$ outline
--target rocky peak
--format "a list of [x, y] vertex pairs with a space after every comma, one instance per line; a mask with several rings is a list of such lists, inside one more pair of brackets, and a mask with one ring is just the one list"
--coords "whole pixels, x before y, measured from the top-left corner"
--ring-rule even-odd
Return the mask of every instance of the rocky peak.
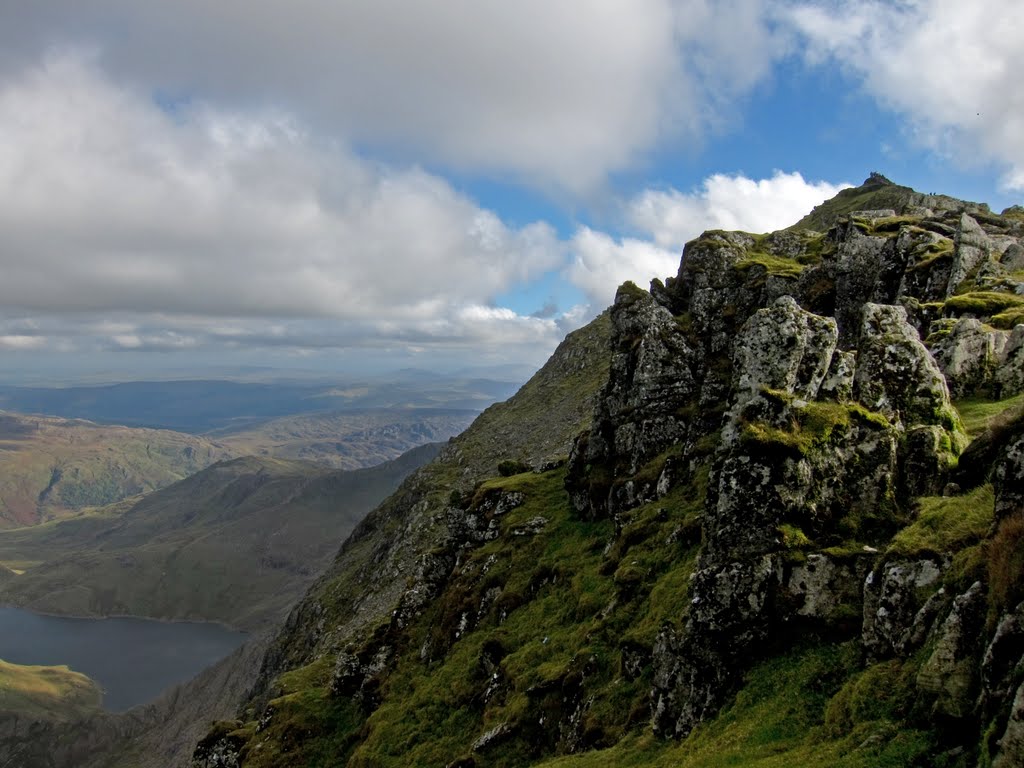
[[[789, 230], [769, 234], [711, 231], [686, 244], [677, 274], [644, 290], [627, 282], [599, 326], [575, 336], [510, 403], [495, 407], [366, 521], [342, 548], [338, 561], [295, 611], [268, 655], [257, 694], [237, 722], [208, 739], [196, 765], [295, 765], [325, 753], [350, 764], [519, 765], [590, 749], [631, 750], [628, 734], [653, 727], [664, 756], [699, 723], [713, 720], [763, 661], [790, 658], [804, 643], [846, 649], [827, 675], [810, 675], [828, 704], [812, 724], [833, 750], [895, 755], [899, 727], [923, 735], [911, 758], [921, 764], [954, 764], [964, 754], [1011, 766], [1024, 760], [1023, 507], [1024, 447], [1019, 418], [992, 428], [953, 475], [967, 436], [951, 397], [998, 398], [1024, 390], [1024, 219], [992, 215], [986, 206], [913, 191], [873, 172], [861, 187], [844, 191]], [[861, 720], [899, 696], [909, 704], [862, 728]], [[874, 694], [874, 679], [899, 692]]]

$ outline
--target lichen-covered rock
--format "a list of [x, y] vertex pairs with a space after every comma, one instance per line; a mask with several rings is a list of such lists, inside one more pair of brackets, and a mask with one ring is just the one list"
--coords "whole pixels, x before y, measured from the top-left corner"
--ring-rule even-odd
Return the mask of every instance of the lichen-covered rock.
[[976, 220], [966, 213], [962, 213], [955, 240], [956, 247], [946, 296], [952, 296], [964, 280], [985, 261], [990, 258], [993, 250], [992, 241]]
[[[867, 551], [860, 556], [841, 560], [824, 553], [813, 553], [808, 555], [804, 563], [793, 566], [785, 583], [785, 591], [795, 605], [795, 615], [817, 620], [826, 624], [850, 621], [852, 610], [861, 607], [863, 583], [873, 555]], [[859, 626], [860, 615], [855, 618]]]
[[1014, 693], [1015, 672], [1024, 673], [1024, 603], [1020, 603], [1013, 611], [1006, 612], [1000, 619], [995, 631], [985, 650], [980, 670], [981, 692], [979, 696], [978, 707], [983, 721], [987, 721], [998, 714], [1000, 710], [1009, 705]]
[[1000, 263], [1007, 272], [1014, 272], [1024, 270], [1024, 246], [1018, 243], [1011, 243], [1003, 252], [1000, 259]]
[[692, 369], [697, 363], [697, 353], [688, 344], [684, 334], [673, 316], [647, 292], [628, 282], [618, 290], [611, 314], [613, 351], [608, 380], [598, 401], [591, 429], [575, 442], [570, 456], [567, 477], [567, 488], [575, 508], [586, 517], [606, 517], [648, 499], [657, 497], [657, 474], [625, 486], [645, 465], [668, 447], [684, 441], [688, 428], [687, 420], [680, 415], [681, 409], [694, 398], [696, 391]]
[[744, 393], [752, 396], [765, 388], [783, 390], [805, 400], [815, 400], [829, 370], [838, 338], [836, 321], [802, 310], [792, 296], [784, 296], [777, 299], [769, 308], [758, 311], [745, 324], [736, 340], [734, 359], [734, 367], [737, 373], [734, 393], [740, 403]]
[[897, 239], [872, 237], [862, 233], [851, 219], [838, 248], [836, 271], [836, 292], [835, 315], [839, 330], [841, 346], [847, 348], [856, 342], [861, 319], [862, 308], [866, 302], [889, 304], [896, 300], [908, 257], [908, 252], [897, 248]]
[[941, 596], [936, 600], [930, 599], [939, 593], [941, 576], [948, 566], [947, 562], [935, 559], [922, 559], [913, 561], [893, 560], [885, 563], [866, 577], [864, 588], [862, 643], [869, 657], [875, 659], [884, 659], [907, 654], [923, 643], [934, 619]]
[[1024, 417], [1020, 417], [1011, 429], [1011, 437], [1004, 445], [993, 467], [992, 480], [995, 493], [995, 514], [997, 521], [1015, 513], [1024, 514]]
[[1024, 682], [1017, 690], [1005, 730], [998, 742], [999, 751], [992, 762], [992, 768], [1013, 768], [1024, 765]]
[[1002, 350], [997, 367], [992, 376], [994, 385], [993, 390], [1000, 397], [1007, 397], [1024, 392], [1024, 325], [1018, 324], [1009, 335], [1005, 345]]
[[963, 398], [991, 385], [998, 369], [1005, 359], [1009, 333], [986, 327], [976, 318], [960, 318], [947, 333], [931, 346], [931, 351], [946, 380], [951, 395], [955, 398]]
[[963, 594], [955, 598], [950, 612], [938, 631], [936, 644], [932, 653], [918, 673], [917, 684], [920, 689], [936, 697], [934, 705], [934, 712], [953, 718], [963, 719], [973, 712], [978, 685], [978, 657], [981, 651], [978, 628], [983, 625], [986, 606], [985, 594], [981, 582], [976, 582]]
[[857, 347], [857, 367], [854, 380], [854, 396], [866, 407], [884, 414], [894, 422], [908, 427], [914, 425], [939, 425], [949, 431], [959, 450], [965, 444], [957, 415], [950, 402], [949, 392], [944, 377], [930, 354], [921, 342], [916, 330], [907, 322], [905, 309], [901, 306], [870, 304], [864, 305], [860, 335]]

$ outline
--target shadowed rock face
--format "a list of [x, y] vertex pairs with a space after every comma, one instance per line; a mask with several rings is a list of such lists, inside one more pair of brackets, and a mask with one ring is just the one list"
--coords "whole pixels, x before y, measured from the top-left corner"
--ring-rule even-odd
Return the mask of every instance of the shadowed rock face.
[[[1022, 747], [1019, 670], [1024, 654], [1014, 556], [1024, 528], [1024, 445], [1016, 426], [990, 435], [975, 468], [975, 485], [991, 481], [995, 525], [971, 544], [1007, 564], [1009, 575], [1001, 584], [974, 551], [893, 543], [917, 516], [917, 497], [942, 494], [967, 437], [949, 395], [985, 395], [1020, 382], [1015, 309], [1024, 305], [1017, 264], [1024, 222], [960, 200], [919, 194], [875, 176], [814, 211], [806, 221], [828, 231], [793, 230], [765, 235], [712, 231], [687, 244], [677, 275], [643, 290], [630, 283], [620, 287], [600, 341], [586, 348], [607, 362], [599, 381], [575, 384], [586, 407], [521, 408], [538, 393], [530, 388], [508, 407], [522, 426], [480, 423], [380, 509], [347, 541], [335, 566], [296, 609], [269, 653], [243, 728], [220, 728], [205, 740], [194, 765], [244, 764], [252, 749], [274, 749], [289, 732], [274, 704], [280, 673], [325, 664], [330, 701], [360, 710], [351, 739], [369, 739], [404, 648], [427, 677], [466, 636], [494, 624], [471, 665], [468, 699], [480, 722], [450, 764], [472, 765], [499, 748], [529, 760], [610, 744], [595, 717], [596, 679], [643, 680], [651, 726], [658, 735], [681, 738], [731, 700], [752, 664], [785, 650], [801, 634], [856, 643], [868, 663], [927, 654], [906, 685], [935, 723], [954, 724], [955, 749], [991, 729], [989, 752], [1009, 766]], [[502, 520], [537, 501], [525, 493], [480, 483], [504, 460], [539, 459], [528, 447], [541, 437], [569, 452], [562, 472], [572, 522], [582, 530], [607, 530], [608, 539], [588, 544], [602, 565], [588, 576], [544, 565], [516, 592], [487, 575], [523, 539], [545, 541], [560, 524], [545, 510], [503, 527]], [[616, 589], [575, 616], [581, 639], [562, 670], [526, 688], [519, 722], [499, 704], [516, 693], [507, 620], [545, 590], [563, 589], [573, 604], [584, 604], [590, 579], [611, 579]], [[672, 584], [686, 604], [639, 639], [629, 632], [604, 658], [589, 647], [606, 620], [613, 621], [660, 565], [620, 556], [639, 541], [678, 564], [680, 546], [690, 546], [685, 577]], [[557, 379], [584, 362], [579, 338], [555, 354], [544, 385], [559, 393]], [[688, 503], [698, 510], [657, 542], [650, 531]]]

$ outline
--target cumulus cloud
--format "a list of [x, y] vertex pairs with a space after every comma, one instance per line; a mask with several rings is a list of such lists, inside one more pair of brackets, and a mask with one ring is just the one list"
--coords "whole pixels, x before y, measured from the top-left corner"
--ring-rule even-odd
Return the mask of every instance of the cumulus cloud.
[[617, 239], [588, 227], [581, 227], [572, 238], [571, 244], [573, 259], [566, 271], [567, 277], [587, 294], [596, 306], [604, 306], [611, 301], [617, 286], [629, 279], [644, 288], [652, 277], [664, 277], [675, 273], [680, 259], [677, 254], [646, 241], [632, 238]]
[[507, 174], [537, 184], [580, 192], [601, 183], [611, 172], [628, 168], [666, 138], [692, 142], [721, 120], [733, 103], [766, 74], [778, 45], [766, 19], [765, 0], [596, 0], [584, 6], [540, 0], [447, 0], [443, 3], [315, 0], [287, 3], [276, 0], [225, 1], [181, 0], [172, 4], [114, 0], [26, 3], [0, 25], [0, 66], [16, 66], [56, 39], [95, 46], [107, 71], [163, 93], [168, 103], [197, 98], [237, 107], [269, 104], [295, 114], [321, 134], [458, 169]]
[[626, 204], [626, 219], [641, 236], [633, 238], [615, 238], [582, 226], [570, 242], [574, 259], [566, 272], [568, 278], [583, 290], [598, 306], [608, 303], [618, 285], [629, 279], [644, 287], [654, 277], [662, 278], [676, 274], [684, 244], [706, 230], [720, 229], [769, 232], [794, 224], [814, 207], [850, 185], [805, 181], [801, 174], [776, 171], [772, 178], [756, 180], [740, 175], [716, 174], [707, 178], [695, 192], [684, 193], [674, 189], [644, 191]]
[[[563, 249], [550, 226], [540, 222], [514, 229], [455, 190], [447, 181], [415, 167], [401, 169], [369, 163], [339, 145], [314, 141], [293, 118], [277, 111], [249, 113], [196, 104], [169, 114], [139, 91], [113, 84], [86, 55], [64, 52], [0, 82], [0, 305], [27, 317], [35, 313], [97, 313], [106, 318], [93, 329], [119, 348], [182, 348], [195, 344], [195, 330], [210, 338], [215, 326], [242, 331], [234, 338], [244, 338], [253, 328], [238, 318], [319, 318], [377, 334], [454, 336], [461, 329], [527, 328], [535, 341], [538, 320], [506, 314], [478, 315], [493, 296], [562, 264]], [[557, 324], [548, 320], [543, 332], [553, 337]], [[140, 329], [138, 315], [145, 316], [150, 327]]]
[[629, 217], [634, 226], [651, 236], [659, 246], [681, 252], [683, 244], [709, 229], [740, 230], [754, 232], [769, 232], [792, 225], [818, 205], [850, 185], [806, 181], [799, 172], [787, 173], [777, 170], [771, 178], [756, 180], [740, 175], [715, 174], [704, 180], [700, 188], [692, 193], [683, 193], [676, 190], [648, 190], [636, 197], [629, 205]]
[[1024, 70], [1024, 8], [1018, 0], [977, 0], [967, 3], [950, 0], [903, 0], [897, 3], [883, 2], [842, 3], [830, 2], [800, 2], [785, 10], [784, 19], [805, 39], [808, 60], [813, 63], [834, 59], [862, 80], [865, 89], [883, 104], [911, 119], [914, 137], [964, 166], [981, 161], [994, 162], [1004, 170], [1003, 183], [1009, 189], [1024, 189], [1024, 93], [1019, 86], [1019, 73]]

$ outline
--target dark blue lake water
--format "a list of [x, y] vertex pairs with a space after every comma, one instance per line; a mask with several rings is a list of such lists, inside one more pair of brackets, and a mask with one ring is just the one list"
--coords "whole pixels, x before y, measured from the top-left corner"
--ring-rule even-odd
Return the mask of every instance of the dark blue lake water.
[[104, 708], [118, 712], [152, 700], [169, 687], [189, 679], [208, 666], [227, 655], [245, 641], [247, 634], [209, 623], [167, 622], [133, 618], [83, 619], [39, 615], [18, 608], [0, 607], [0, 659], [17, 664], [44, 665], [67, 664], [71, 669], [88, 675], [104, 689]]

